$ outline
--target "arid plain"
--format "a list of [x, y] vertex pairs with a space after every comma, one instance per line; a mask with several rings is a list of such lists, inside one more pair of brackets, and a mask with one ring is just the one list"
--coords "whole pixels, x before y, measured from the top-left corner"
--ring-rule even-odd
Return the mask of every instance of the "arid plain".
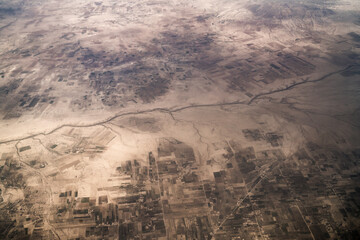
[[182, 0], [178, 1], [134, 0], [60, 0], [0, 0], [0, 239], [296, 239], [360, 239], [360, 2], [352, 0], [312, 1], [266, 0]]

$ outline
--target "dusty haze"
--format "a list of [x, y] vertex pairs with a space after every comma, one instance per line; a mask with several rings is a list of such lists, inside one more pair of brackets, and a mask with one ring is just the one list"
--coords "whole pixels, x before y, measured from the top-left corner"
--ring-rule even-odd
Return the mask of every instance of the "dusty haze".
[[93, 0], [18, 0], [14, 1], [0, 0], [0, 239], [297, 239], [360, 239], [360, 130], [360, 2], [355, 0], [303, 1], [277, 0], [183, 0], [177, 1]]

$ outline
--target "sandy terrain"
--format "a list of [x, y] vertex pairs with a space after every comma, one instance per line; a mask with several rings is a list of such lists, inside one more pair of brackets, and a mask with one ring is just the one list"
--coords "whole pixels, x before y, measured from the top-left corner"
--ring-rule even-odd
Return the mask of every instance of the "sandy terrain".
[[272, 1], [187, 1], [84, 1], [0, 0], [0, 222], [0, 239], [341, 239], [358, 239], [360, 222], [359, 160], [360, 156], [360, 32], [359, 3], [355, 1], [304, 1], [300, 3], [282, 0]]

